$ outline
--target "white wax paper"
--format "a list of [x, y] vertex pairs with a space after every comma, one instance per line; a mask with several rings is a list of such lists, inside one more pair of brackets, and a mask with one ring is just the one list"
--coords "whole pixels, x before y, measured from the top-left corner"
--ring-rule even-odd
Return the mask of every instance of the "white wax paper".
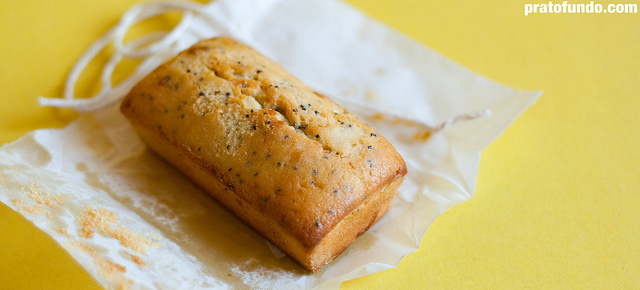
[[[62, 130], [37, 130], [0, 149], [0, 200], [21, 213], [58, 242], [103, 285], [109, 288], [131, 287], [135, 289], [259, 288], [278, 289], [301, 288], [337, 288], [341, 282], [394, 267], [406, 254], [417, 250], [420, 239], [435, 218], [449, 208], [470, 198], [474, 191], [481, 151], [515, 120], [520, 113], [534, 102], [540, 93], [513, 90], [479, 76], [371, 19], [346, 4], [332, 0], [281, 1], [218, 0], [208, 4], [205, 13], [216, 19], [215, 23], [198, 18], [181, 38], [180, 45], [143, 63], [136, 77], [140, 78], [169, 57], [204, 37], [228, 35], [247, 43], [284, 67], [315, 89], [347, 107], [391, 141], [404, 158], [409, 172], [390, 211], [340, 256], [317, 273], [306, 272], [276, 248], [226, 211], [170, 166], [147, 149], [115, 106], [85, 114]], [[92, 237], [83, 234], [83, 211], [106, 210], [117, 217], [94, 216], [104, 222]], [[457, 116], [487, 110], [492, 113], [489, 117], [457, 122], [426, 138], [428, 129]], [[136, 241], [133, 245], [125, 242], [132, 239]]]

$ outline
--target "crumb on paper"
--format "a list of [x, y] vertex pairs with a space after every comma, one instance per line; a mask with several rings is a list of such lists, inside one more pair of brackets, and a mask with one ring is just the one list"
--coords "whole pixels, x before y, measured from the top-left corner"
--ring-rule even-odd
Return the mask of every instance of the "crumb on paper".
[[22, 192], [33, 201], [41, 205], [27, 205], [28, 201], [21, 199], [14, 199], [12, 201], [17, 208], [19, 213], [23, 214], [37, 215], [46, 213], [48, 219], [52, 219], [52, 215], [51, 212], [46, 210], [42, 205], [44, 205], [52, 209], [59, 209], [61, 205], [63, 205], [68, 196], [63, 194], [59, 195], [55, 194], [51, 194], [46, 191], [36, 182], [32, 181], [27, 188], [21, 188]]
[[98, 270], [99, 275], [117, 284], [118, 289], [130, 289], [131, 281], [125, 278], [124, 273], [126, 272], [126, 268], [109, 260], [100, 257], [96, 251], [82, 242], [74, 242], [73, 244], [81, 250], [85, 252], [90, 255], [94, 263]]
[[0, 172], [0, 182], [4, 182], [4, 178], [2, 174]]
[[399, 125], [414, 126], [422, 126], [422, 125], [416, 122], [409, 120], [398, 118], [393, 118], [395, 119], [391, 122], [395, 125]]
[[68, 196], [61, 194], [62, 195], [51, 194], [46, 191], [36, 182], [32, 181], [27, 189], [23, 189], [26, 195], [34, 201], [41, 204], [45, 205], [52, 209], [59, 209], [60, 207]]
[[51, 228], [55, 231], [63, 235], [67, 238], [70, 239], [72, 238], [68, 233], [66, 229], [60, 228]]
[[140, 266], [146, 266], [147, 264], [147, 263], [143, 261], [140, 257], [127, 252], [125, 252], [130, 258], [133, 262]]
[[80, 231], [80, 236], [86, 238], [92, 238], [96, 230], [100, 230], [102, 233], [106, 233], [106, 229], [111, 227], [111, 223], [116, 224], [117, 222], [117, 218], [116, 214], [112, 212], [105, 209], [94, 209], [90, 206], [86, 206], [80, 214], [78, 220], [82, 223], [83, 227]]
[[[395, 125], [402, 125], [412, 127], [423, 127], [417, 131], [412, 137], [412, 141], [417, 142], [421, 142], [423, 143], [427, 141], [433, 133], [433, 130], [429, 128], [424, 125], [417, 122], [405, 119], [399, 118], [394, 118], [390, 121]], [[388, 119], [388, 117], [381, 113], [376, 113], [372, 115], [373, 119], [377, 121], [383, 121]]]
[[86, 238], [91, 238], [96, 231], [116, 239], [120, 241], [120, 244], [139, 253], [145, 254], [148, 247], [159, 247], [159, 243], [153, 242], [144, 236], [134, 232], [128, 228], [118, 225], [118, 219], [116, 214], [104, 208], [98, 209], [94, 209], [90, 206], [86, 206], [82, 211], [77, 219], [82, 223], [83, 227], [79, 231], [79, 236]]
[[11, 201], [13, 202], [13, 203], [18, 209], [19, 213], [24, 215], [25, 214], [36, 215], [44, 213], [45, 211], [44, 207], [37, 205], [25, 205], [26, 201], [19, 199], [15, 199]]
[[413, 141], [419, 141], [423, 143], [426, 142], [431, 135], [431, 133], [430, 131], [420, 132], [421, 131], [417, 132], [416, 133], [413, 138]]
[[34, 205], [32, 206], [27, 206], [20, 208], [19, 212], [22, 214], [27, 213], [32, 215], [36, 215], [41, 214], [45, 212], [44, 208], [42, 206]]
[[25, 201], [21, 199], [13, 199], [12, 201], [15, 207], [20, 208], [24, 205]]
[[378, 93], [376, 91], [372, 90], [367, 90], [366, 95], [368, 99], [373, 100], [380, 100], [382, 99]]
[[[393, 125], [399, 125], [414, 126], [412, 127], [419, 126], [425, 126], [417, 122], [401, 118], [394, 117], [391, 121]], [[390, 118], [381, 113], [376, 113], [371, 116], [374, 120], [378, 121], [382, 121]]]
[[386, 118], [384, 114], [380, 113], [377, 113], [373, 114], [372, 118], [377, 121], [385, 120]]

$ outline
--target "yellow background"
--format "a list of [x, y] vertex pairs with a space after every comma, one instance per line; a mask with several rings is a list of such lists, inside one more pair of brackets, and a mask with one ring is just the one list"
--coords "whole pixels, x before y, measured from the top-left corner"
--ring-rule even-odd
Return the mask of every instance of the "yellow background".
[[[640, 288], [640, 77], [640, 14], [536, 14], [524, 16], [524, 1], [440, 1], [348, 0], [359, 9], [476, 72], [513, 88], [545, 91], [539, 100], [483, 152], [475, 195], [469, 201], [454, 207], [434, 221], [423, 238], [419, 250], [403, 259], [397, 268], [344, 283], [342, 288], [456, 288], [460, 286], [496, 288], [586, 288]], [[63, 82], [72, 65], [90, 43], [114, 24], [136, 0], [61, 1], [33, 0], [5, 1], [0, 1], [0, 144], [13, 141], [31, 130], [63, 126], [76, 117], [72, 112], [37, 107], [36, 96], [61, 96]], [[0, 289], [91, 289], [99, 287], [86, 272], [47, 236], [5, 205], [0, 205]], [[91, 68], [83, 77], [80, 93], [93, 92], [87, 81], [97, 72]]]

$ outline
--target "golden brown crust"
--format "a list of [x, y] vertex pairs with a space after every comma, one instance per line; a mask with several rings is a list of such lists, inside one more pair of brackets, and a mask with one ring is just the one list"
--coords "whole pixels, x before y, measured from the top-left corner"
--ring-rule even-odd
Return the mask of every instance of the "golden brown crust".
[[[146, 142], [165, 142], [167, 147], [148, 145], [167, 159], [180, 155], [191, 164], [185, 167], [199, 168], [207, 174], [190, 177], [249, 224], [255, 227], [271, 223], [272, 233], [256, 229], [273, 241], [279, 235], [288, 235], [283, 243], [273, 242], [282, 248], [297, 242], [300, 250], [292, 251], [283, 250], [310, 270], [320, 268], [302, 260], [311, 256], [313, 251], [321, 244], [331, 244], [325, 240], [343, 220], [395, 181], [400, 180], [407, 173], [404, 161], [387, 140], [361, 121], [327, 98], [316, 93], [280, 67], [245, 45], [228, 38], [216, 38], [200, 42], [159, 67], [132, 89], [121, 105], [121, 111], [127, 116]], [[230, 194], [251, 211], [244, 216], [235, 207], [222, 201], [227, 198]], [[207, 189], [206, 178], [222, 187]], [[371, 225], [355, 224], [359, 232]], [[260, 225], [255, 225], [247, 219], [261, 219]], [[336, 255], [337, 249], [331, 248], [326, 251]]]

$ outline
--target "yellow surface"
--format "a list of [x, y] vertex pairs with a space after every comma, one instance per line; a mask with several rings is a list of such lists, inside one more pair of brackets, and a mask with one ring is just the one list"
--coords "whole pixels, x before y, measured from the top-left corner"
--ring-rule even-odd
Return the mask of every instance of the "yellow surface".
[[[640, 84], [640, 14], [536, 14], [524, 17], [524, 1], [391, 1], [349, 0], [358, 8], [476, 72], [516, 89], [544, 90], [542, 97], [529, 109], [496, 141], [483, 152], [475, 195], [471, 200], [453, 208], [438, 218], [427, 231], [417, 252], [407, 256], [397, 268], [344, 283], [342, 288], [451, 288], [466, 287], [547, 288], [640, 288]], [[9, 0], [0, 2], [0, 82], [2, 105], [0, 109], [0, 143], [11, 142], [31, 130], [63, 126], [76, 117], [72, 112], [37, 107], [36, 96], [61, 96], [63, 82], [71, 66], [88, 45], [116, 21], [136, 1], [128, 0], [81, 1]], [[6, 206], [0, 204], [0, 289], [92, 289], [98, 287], [89, 275], [48, 237]], [[78, 92], [89, 92], [93, 89], [85, 83]], [[86, 81], [95, 73], [95, 68], [83, 76]]]

